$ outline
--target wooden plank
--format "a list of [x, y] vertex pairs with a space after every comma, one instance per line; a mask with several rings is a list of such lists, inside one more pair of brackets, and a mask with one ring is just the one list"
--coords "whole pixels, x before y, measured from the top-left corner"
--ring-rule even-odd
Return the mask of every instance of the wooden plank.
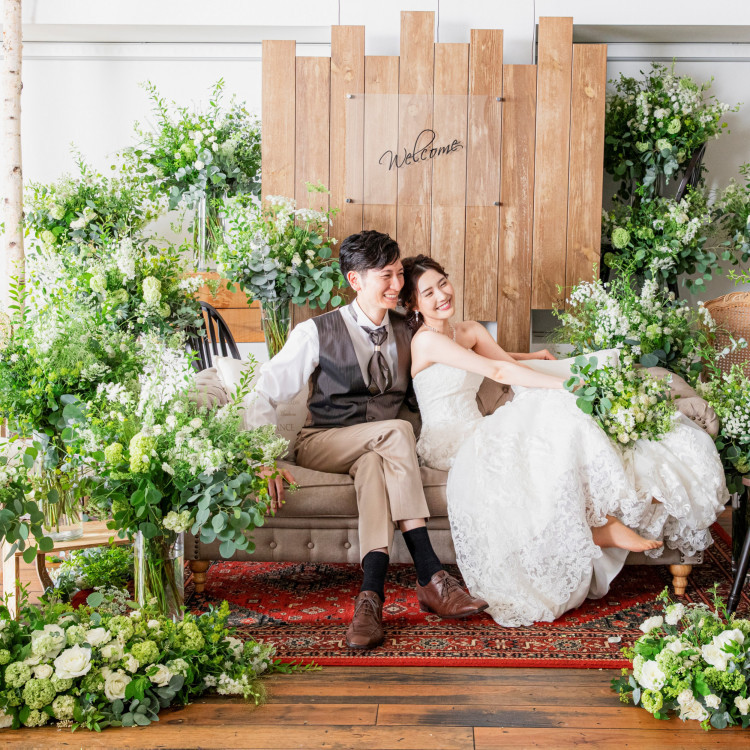
[[294, 194], [295, 165], [295, 98], [292, 94], [295, 90], [295, 53], [296, 45], [294, 41], [267, 41], [262, 42], [262, 122], [263, 136], [261, 145], [263, 170], [262, 195], [284, 195], [291, 198]]
[[[350, 750], [354, 748], [367, 748], [371, 750], [424, 750], [427, 746], [431, 750], [468, 750], [473, 747], [473, 733], [471, 728], [457, 727], [332, 726], [289, 726], [257, 723], [250, 726], [219, 726], [201, 724], [201, 718], [208, 708], [194, 704], [181, 711], [166, 710], [160, 716], [160, 721], [147, 727], [121, 728], [100, 732], [86, 732], [85, 737], [79, 732], [46, 727], [5, 732], [3, 738], [6, 748], [101, 748], [126, 747], [143, 749], [180, 750], [187, 748], [229, 748], [281, 750], [300, 748], [307, 750]], [[253, 712], [253, 706], [246, 704], [242, 708], [247, 712]], [[257, 709], [257, 717], [262, 720], [263, 707]]]
[[[380, 705], [378, 712], [377, 725], [408, 725], [494, 727], [510, 727], [586, 729], [644, 729], [660, 733], [676, 731], [675, 722], [660, 721], [644, 710], [634, 710], [634, 706], [614, 705], [592, 709], [587, 706], [544, 706], [537, 701], [528, 705], [507, 707], [456, 705]], [[684, 729], [682, 722], [676, 722]], [[612, 702], [617, 698], [612, 694]]]
[[568, 224], [566, 274], [566, 297], [572, 287], [580, 281], [597, 278], [600, 257], [605, 111], [605, 93], [607, 77], [607, 47], [603, 44], [580, 45], [575, 44], [573, 54], [568, 210]]
[[536, 102], [536, 65], [505, 65], [504, 70], [504, 93], [501, 192], [501, 211], [498, 262], [497, 329], [498, 343], [508, 352], [529, 352], [531, 336], [531, 304], [535, 134]]
[[565, 273], [570, 122], [571, 105], [570, 101], [572, 58], [572, 18], [543, 18], [539, 18], [538, 48], [537, 106], [533, 251], [533, 284], [532, 305], [534, 309], [552, 309], [558, 299], [557, 286], [565, 285]]
[[461, 147], [449, 153], [436, 156], [433, 165], [432, 192], [432, 232], [431, 243], [432, 257], [443, 265], [451, 279], [454, 289], [455, 320], [463, 320], [464, 258], [466, 217], [467, 109], [469, 44], [435, 44], [434, 105], [433, 129], [435, 133], [435, 148], [460, 143]]
[[[219, 280], [220, 282], [216, 295], [213, 295], [207, 284], [202, 285], [198, 290], [196, 294], [198, 300], [207, 302], [218, 309], [227, 308], [239, 308], [247, 306], [247, 298], [244, 292], [240, 290], [238, 286], [234, 284], [234, 291], [230, 292], [227, 288], [227, 279], [221, 277], [219, 273], [215, 272], [196, 272], [187, 274], [189, 277], [200, 277], [206, 280]], [[254, 302], [254, 306], [258, 306], [259, 302]]]
[[[296, 90], [296, 117], [295, 198], [298, 208], [311, 208], [324, 211], [329, 208], [329, 195], [319, 192], [308, 192], [306, 183], [329, 185], [330, 177], [330, 109], [331, 59], [324, 57], [297, 57], [296, 62], [297, 85]], [[307, 305], [302, 306], [292, 305], [292, 326], [321, 312], [317, 308], [314, 313]]]
[[432, 160], [424, 157], [422, 150], [429, 141], [429, 132], [433, 124], [433, 89], [435, 12], [416, 12], [406, 11], [401, 13], [400, 59], [399, 78], [399, 146], [402, 156], [405, 151], [414, 155], [415, 161], [406, 156], [404, 165], [398, 171], [398, 194], [397, 231], [402, 255], [430, 254], [430, 238]]
[[[331, 26], [331, 90], [330, 123], [330, 178], [331, 206], [339, 209], [339, 213], [334, 217], [330, 235], [338, 240], [333, 253], [337, 256], [340, 243], [348, 235], [362, 231], [363, 213], [362, 201], [364, 118], [365, 35], [364, 26]], [[347, 183], [354, 180], [359, 183], [357, 192], [354, 196], [347, 195]], [[347, 196], [352, 200], [346, 203]]]
[[263, 342], [265, 339], [262, 331], [261, 322], [261, 312], [259, 303], [254, 303], [251, 307], [237, 308], [226, 308], [219, 311], [228, 326], [236, 343], [252, 343]]
[[387, 157], [381, 162], [384, 152], [388, 150], [398, 153], [399, 111], [399, 58], [395, 56], [368, 56], [365, 60], [365, 93], [364, 158], [364, 191], [363, 228], [386, 232], [396, 239], [397, 234], [398, 169], [389, 167]]
[[667, 722], [670, 729], [678, 731], [664, 732], [633, 729], [626, 730], [604, 729], [485, 728], [479, 727], [474, 730], [475, 750], [482, 750], [525, 750], [529, 748], [538, 748], [562, 750], [566, 748], [579, 748], [583, 746], [594, 749], [609, 750], [613, 748], [633, 748], [639, 750], [657, 750], [668, 747], [684, 749], [690, 747], [705, 750], [712, 748], [737, 748], [742, 740], [738, 733], [744, 730], [728, 730], [705, 732], [698, 725], [687, 731], [679, 731], [684, 725], [678, 719]]
[[499, 225], [500, 175], [500, 152], [502, 117], [502, 103], [496, 100], [503, 95], [502, 61], [503, 57], [503, 30], [483, 30], [471, 29], [470, 92], [468, 119], [468, 148], [466, 216], [465, 288], [464, 315], [466, 319], [493, 321], [497, 316], [497, 264]]

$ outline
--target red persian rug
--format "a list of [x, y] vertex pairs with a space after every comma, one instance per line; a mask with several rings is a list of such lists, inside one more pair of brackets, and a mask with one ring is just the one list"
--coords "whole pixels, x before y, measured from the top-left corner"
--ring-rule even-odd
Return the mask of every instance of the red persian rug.
[[[638, 626], [648, 617], [660, 612], [655, 597], [672, 582], [667, 566], [626, 566], [604, 600], [590, 601], [554, 622], [519, 628], [502, 628], [484, 614], [465, 620], [445, 620], [419, 611], [414, 586], [413, 566], [395, 565], [390, 567], [384, 608], [385, 642], [381, 647], [365, 653], [349, 650], [343, 642], [362, 574], [356, 564], [324, 564], [217, 562], [210, 567], [205, 593], [197, 595], [187, 583], [188, 605], [195, 614], [226, 599], [231, 607], [231, 623], [244, 635], [276, 644], [279, 655], [284, 661], [324, 665], [615, 668], [629, 665], [620, 653], [620, 647], [631, 644], [641, 633]], [[712, 528], [715, 543], [705, 554], [705, 563], [694, 569], [683, 601], [710, 603], [710, 590], [716, 581], [724, 601], [731, 585], [731, 554], [728, 535], [716, 525]], [[750, 600], [745, 592], [737, 612], [750, 614]], [[448, 566], [453, 574], [459, 573], [455, 566]]]

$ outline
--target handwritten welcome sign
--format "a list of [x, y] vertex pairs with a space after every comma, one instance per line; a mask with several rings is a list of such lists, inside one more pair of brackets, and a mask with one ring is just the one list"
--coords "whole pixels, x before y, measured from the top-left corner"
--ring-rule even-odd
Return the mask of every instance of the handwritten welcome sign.
[[391, 150], [386, 150], [377, 162], [381, 165], [387, 164], [389, 172], [393, 167], [399, 169], [454, 152], [464, 147], [460, 140], [454, 139], [449, 145], [435, 146], [436, 133], [430, 129], [425, 129], [420, 132], [416, 139], [412, 150], [410, 151], [404, 146], [402, 158]]

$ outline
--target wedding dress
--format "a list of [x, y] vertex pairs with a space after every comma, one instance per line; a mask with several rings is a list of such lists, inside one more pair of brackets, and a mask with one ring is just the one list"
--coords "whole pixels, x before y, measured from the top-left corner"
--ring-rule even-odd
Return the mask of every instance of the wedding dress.
[[[722, 510], [727, 494], [721, 463], [711, 438], [681, 414], [675, 417], [675, 429], [659, 441], [641, 440], [630, 450], [620, 450], [594, 421], [576, 406], [576, 397], [568, 391], [514, 387], [514, 398], [488, 417], [481, 416], [475, 400], [482, 376], [442, 364], [433, 364], [412, 378], [422, 418], [422, 430], [416, 449], [424, 465], [450, 471], [447, 486], [448, 512], [459, 567], [471, 593], [489, 602], [489, 614], [502, 626], [522, 626], [538, 621], [551, 621], [590, 598], [603, 597], [629, 554], [626, 550], [596, 546], [589, 528], [604, 525], [609, 514], [650, 539], [664, 539], [665, 545], [691, 555], [713, 543], [708, 528]], [[658, 558], [661, 548], [645, 553]]]

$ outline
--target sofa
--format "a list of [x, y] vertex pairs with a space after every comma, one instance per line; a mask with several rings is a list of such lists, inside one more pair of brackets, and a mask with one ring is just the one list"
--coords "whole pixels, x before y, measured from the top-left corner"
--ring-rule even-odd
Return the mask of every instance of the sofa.
[[[299, 486], [298, 491], [287, 493], [285, 505], [274, 517], [268, 517], [264, 525], [254, 530], [251, 536], [255, 544], [255, 552], [237, 551], [231, 559], [263, 562], [272, 561], [327, 563], [358, 563], [360, 559], [358, 546], [357, 509], [353, 481], [348, 475], [327, 473], [298, 466], [294, 464], [294, 441], [306, 418], [306, 392], [301, 392], [291, 403], [280, 405], [278, 410], [279, 432], [290, 441], [288, 456], [279, 464], [291, 471]], [[431, 517], [427, 523], [434, 548], [443, 563], [456, 563], [447, 512], [446, 493], [447, 472], [422, 466], [420, 472]], [[217, 358], [216, 366], [197, 373], [194, 399], [209, 405], [224, 405], [238, 380], [242, 364], [227, 358]], [[679, 410], [714, 437], [718, 431], [718, 420], [714, 411], [683, 379], [673, 374], [671, 385]], [[625, 564], [669, 565], [675, 593], [683, 595], [692, 566], [702, 562], [702, 553], [688, 557], [675, 550], [666, 549], [660, 558], [651, 558], [642, 553], [630, 553]], [[185, 538], [185, 556], [191, 566], [196, 593], [203, 592], [210, 561], [221, 559], [218, 541], [208, 544], [201, 542], [200, 537], [187, 532]], [[485, 379], [476, 396], [481, 414], [488, 415], [513, 398], [511, 387]], [[396, 533], [391, 561], [397, 563], [412, 562], [401, 535]], [[419, 415], [404, 406], [398, 416], [412, 423], [417, 437], [420, 429]], [[669, 373], [661, 368], [650, 368], [653, 374], [662, 377]]]

